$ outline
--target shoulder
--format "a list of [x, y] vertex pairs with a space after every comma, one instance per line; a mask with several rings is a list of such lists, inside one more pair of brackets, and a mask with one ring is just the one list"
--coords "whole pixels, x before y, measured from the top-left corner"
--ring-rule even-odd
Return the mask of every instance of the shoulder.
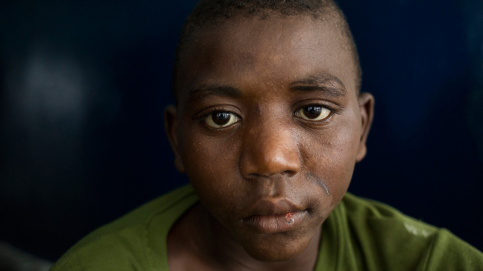
[[141, 259], [133, 260], [140, 251], [133, 250], [131, 246], [122, 243], [122, 239], [111, 235], [107, 235], [88, 242], [83, 242], [76, 245], [72, 248], [58, 260], [52, 268], [51, 271], [78, 270], [121, 270], [150, 270], [145, 268], [146, 264], [145, 260]]
[[152, 201], [136, 209], [111, 223], [104, 226], [91, 233], [85, 237], [65, 253], [53, 267], [51, 271], [64, 270], [151, 270], [155, 266], [166, 264], [165, 242], [170, 226], [198, 200], [190, 186], [185, 186]]
[[371, 270], [382, 269], [390, 269], [396, 266], [406, 266], [408, 270], [455, 269], [475, 270], [483, 267], [483, 254], [472, 246], [458, 238], [448, 231], [425, 223], [410, 217], [387, 205], [376, 201], [360, 198], [348, 193], [336, 209], [341, 228], [345, 228], [347, 232], [344, 240], [360, 252], [354, 253], [354, 257], [359, 257]]

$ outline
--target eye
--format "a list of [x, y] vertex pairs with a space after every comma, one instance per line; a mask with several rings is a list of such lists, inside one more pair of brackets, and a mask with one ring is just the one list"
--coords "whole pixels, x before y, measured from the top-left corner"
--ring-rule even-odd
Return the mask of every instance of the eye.
[[327, 119], [330, 115], [332, 113], [331, 110], [323, 106], [315, 105], [310, 105], [305, 107], [301, 108], [295, 112], [296, 116], [306, 120], [313, 121], [321, 121]]
[[224, 128], [232, 125], [238, 122], [239, 121], [239, 117], [232, 113], [228, 112], [215, 111], [205, 117], [204, 121], [209, 127], [214, 128]]

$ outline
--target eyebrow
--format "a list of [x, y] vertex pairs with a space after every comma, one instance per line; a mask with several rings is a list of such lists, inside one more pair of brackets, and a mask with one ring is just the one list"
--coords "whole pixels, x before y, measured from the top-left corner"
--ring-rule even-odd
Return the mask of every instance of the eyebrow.
[[295, 81], [291, 83], [291, 90], [296, 91], [321, 91], [333, 97], [345, 96], [347, 92], [345, 87], [341, 80], [335, 76], [324, 73], [317, 75], [313, 75], [303, 79]]
[[[344, 96], [347, 92], [344, 85], [341, 80], [334, 76], [324, 73], [317, 75], [313, 75], [303, 79], [290, 83], [290, 89], [293, 91], [320, 91], [326, 93], [331, 96], [334, 97]], [[212, 96], [234, 98], [238, 98], [242, 96], [242, 91], [234, 87], [227, 85], [216, 85], [218, 84], [211, 85], [203, 84], [196, 88], [189, 90], [188, 99], [190, 102], [202, 99], [206, 99]]]
[[242, 95], [242, 91], [236, 88], [230, 86], [224, 85], [201, 85], [200, 87], [193, 89], [189, 91], [189, 100], [205, 99], [211, 96], [215, 96], [235, 98], [239, 97]]

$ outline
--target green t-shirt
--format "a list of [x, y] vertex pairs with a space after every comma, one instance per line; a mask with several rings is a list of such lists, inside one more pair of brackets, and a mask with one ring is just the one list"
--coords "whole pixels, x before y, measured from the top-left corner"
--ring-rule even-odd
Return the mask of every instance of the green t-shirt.
[[[362, 199], [347, 193], [341, 202], [330, 215], [324, 224], [320, 245], [319, 257], [316, 266], [316, 270], [464, 270], [483, 270], [483, 254], [479, 251], [444, 229], [439, 229], [404, 215], [387, 205], [366, 199]], [[169, 229], [180, 216], [198, 201], [192, 187], [188, 185], [152, 201], [111, 223], [100, 228], [87, 236], [68, 251], [53, 267], [51, 271], [66, 270], [72, 271], [83, 270], [114, 270], [118, 271], [129, 270], [168, 270], [166, 241]]]

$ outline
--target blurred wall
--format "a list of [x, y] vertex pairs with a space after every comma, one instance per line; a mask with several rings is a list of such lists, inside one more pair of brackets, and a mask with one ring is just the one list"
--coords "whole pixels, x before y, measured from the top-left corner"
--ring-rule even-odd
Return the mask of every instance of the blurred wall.
[[[44, 258], [54, 260], [85, 234], [145, 202], [187, 182], [185, 177], [175, 172], [172, 153], [163, 131], [162, 109], [171, 102], [171, 69], [177, 38], [185, 18], [196, 1], [90, 1], [47, 1], [35, 3], [4, 1], [0, 5], [0, 239]], [[363, 71], [363, 91], [372, 92], [376, 97], [376, 116], [369, 140], [368, 157], [358, 166], [350, 189], [353, 193], [386, 202], [419, 219], [449, 229], [481, 250], [483, 246], [483, 235], [481, 222], [483, 174], [483, 3], [477, 0], [451, 1], [371, 0], [367, 1], [341, 0], [340, 5], [346, 13], [358, 45]]]

